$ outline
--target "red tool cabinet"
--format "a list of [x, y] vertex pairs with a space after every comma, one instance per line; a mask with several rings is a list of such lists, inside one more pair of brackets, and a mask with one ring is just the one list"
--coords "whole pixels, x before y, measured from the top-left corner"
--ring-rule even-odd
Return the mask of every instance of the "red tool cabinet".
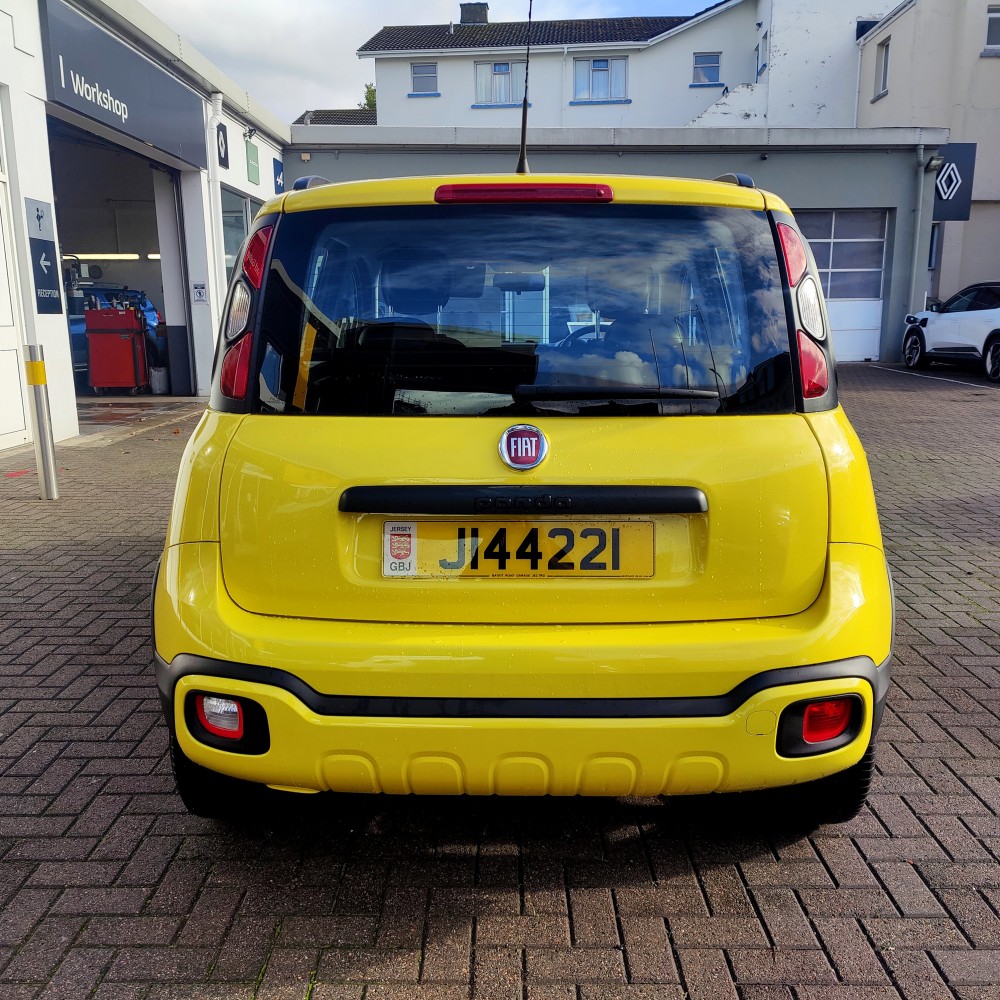
[[84, 311], [88, 351], [89, 385], [96, 390], [107, 388], [128, 388], [136, 392], [149, 386], [149, 380], [145, 344], [146, 332], [143, 317], [132, 309], [105, 308]]

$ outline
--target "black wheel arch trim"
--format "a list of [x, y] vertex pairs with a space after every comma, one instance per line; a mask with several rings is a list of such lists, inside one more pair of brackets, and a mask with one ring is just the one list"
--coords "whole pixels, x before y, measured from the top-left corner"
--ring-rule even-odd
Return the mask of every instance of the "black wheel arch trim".
[[280, 669], [185, 654], [178, 655], [169, 664], [155, 653], [157, 684], [164, 708], [170, 720], [175, 685], [183, 676], [196, 675], [237, 680], [276, 687], [291, 694], [318, 715], [333, 716], [396, 718], [551, 718], [579, 719], [662, 718], [720, 718], [731, 714], [754, 695], [769, 688], [808, 682], [854, 678], [865, 680], [872, 688], [874, 699], [873, 736], [881, 721], [890, 681], [891, 654], [878, 667], [869, 657], [861, 656], [826, 663], [771, 669], [755, 674], [722, 695], [694, 697], [632, 698], [458, 698], [334, 695], [320, 693], [293, 674]]

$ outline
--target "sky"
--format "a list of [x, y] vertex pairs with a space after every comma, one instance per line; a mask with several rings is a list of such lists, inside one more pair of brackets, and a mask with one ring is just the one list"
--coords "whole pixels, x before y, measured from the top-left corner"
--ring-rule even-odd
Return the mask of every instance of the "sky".
[[[306, 110], [322, 108], [354, 108], [363, 99], [365, 83], [375, 81], [373, 59], [358, 60], [355, 51], [384, 25], [437, 24], [460, 20], [459, 0], [141, 0], [145, 7], [172, 28], [277, 117], [288, 124]], [[534, 0], [533, 20], [600, 17], [689, 15], [710, 6], [714, 0]], [[490, 21], [526, 21], [528, 0], [490, 0]]]

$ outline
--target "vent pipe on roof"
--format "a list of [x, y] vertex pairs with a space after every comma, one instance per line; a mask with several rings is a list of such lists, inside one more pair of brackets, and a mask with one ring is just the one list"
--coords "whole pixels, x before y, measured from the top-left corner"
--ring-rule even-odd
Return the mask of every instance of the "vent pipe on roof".
[[464, 25], [475, 24], [488, 24], [488, 11], [489, 5], [485, 2], [469, 2], [460, 4], [461, 17], [460, 23]]

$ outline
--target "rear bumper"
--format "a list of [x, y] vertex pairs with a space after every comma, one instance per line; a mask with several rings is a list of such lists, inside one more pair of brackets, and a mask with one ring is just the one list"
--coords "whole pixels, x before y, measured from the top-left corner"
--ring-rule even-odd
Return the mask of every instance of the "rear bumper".
[[[183, 655], [169, 665], [157, 657], [157, 676], [165, 712], [186, 756], [218, 772], [283, 788], [374, 793], [564, 795], [657, 795], [739, 791], [787, 785], [816, 779], [851, 766], [861, 758], [880, 722], [889, 683], [889, 661], [877, 667], [867, 658], [769, 672], [754, 683], [720, 697], [610, 700], [574, 699], [373, 699], [320, 695], [283, 672]], [[852, 694], [862, 706], [857, 734], [847, 745], [809, 757], [788, 757], [778, 753], [777, 736], [783, 711], [802, 701]], [[262, 707], [267, 723], [267, 749], [262, 753], [234, 753], [200, 741], [184, 702], [197, 691], [248, 700]]]
[[[195, 542], [167, 549], [155, 588], [154, 611], [157, 680], [167, 721], [189, 759], [219, 772], [276, 786], [309, 790], [409, 793], [658, 795], [748, 790], [807, 782], [844, 769], [860, 760], [879, 725], [889, 683], [892, 600], [882, 552], [867, 546], [833, 544], [823, 595], [806, 613], [779, 619], [649, 626], [449, 626], [305, 621], [252, 615], [234, 606], [221, 582], [217, 545]], [[781, 713], [799, 701], [853, 695], [861, 705], [857, 734], [848, 743], [814, 755], [793, 757], [778, 752]], [[265, 751], [249, 753], [221, 749], [196, 737], [185, 718], [185, 699], [196, 691], [245, 699], [263, 707], [268, 732]]]

